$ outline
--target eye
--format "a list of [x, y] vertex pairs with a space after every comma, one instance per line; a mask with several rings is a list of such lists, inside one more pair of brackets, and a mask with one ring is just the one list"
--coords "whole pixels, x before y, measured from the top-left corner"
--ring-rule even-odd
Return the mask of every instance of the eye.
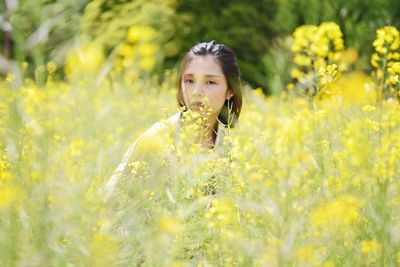
[[184, 82], [187, 83], [193, 83], [193, 80], [191, 79], [185, 79]]
[[208, 85], [213, 85], [218, 84], [214, 81], [212, 81], [210, 80], [205, 83]]

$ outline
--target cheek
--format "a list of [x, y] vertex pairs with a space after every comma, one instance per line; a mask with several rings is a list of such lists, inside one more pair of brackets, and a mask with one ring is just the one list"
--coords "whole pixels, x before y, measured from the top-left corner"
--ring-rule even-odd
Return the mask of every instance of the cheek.
[[210, 95], [210, 97], [209, 97], [212, 108], [215, 111], [217, 111], [221, 109], [225, 101], [226, 95], [226, 90], [223, 90], [221, 87], [221, 90], [219, 90], [216, 92]]

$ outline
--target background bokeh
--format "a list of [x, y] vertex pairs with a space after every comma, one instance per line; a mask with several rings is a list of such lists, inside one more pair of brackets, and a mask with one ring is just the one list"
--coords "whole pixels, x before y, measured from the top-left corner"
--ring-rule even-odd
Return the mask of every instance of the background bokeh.
[[[31, 64], [29, 70], [31, 75], [35, 67], [53, 60], [59, 67], [64, 65], [68, 51], [84, 42], [95, 42], [104, 53], [104, 57], [111, 60], [114, 49], [127, 41], [127, 32], [131, 26], [149, 26], [154, 32], [153, 37], [149, 36], [153, 45], [147, 53], [157, 53], [154, 62], [147, 62], [147, 69], [153, 74], [161, 75], [166, 68], [176, 68], [180, 58], [194, 43], [214, 39], [229, 46], [236, 52], [242, 71], [244, 79], [254, 87], [261, 87], [267, 95], [282, 90], [289, 80], [290, 57], [288, 39], [296, 27], [306, 24], [317, 25], [325, 21], [334, 21], [341, 27], [347, 47], [356, 49], [361, 59], [356, 66], [363, 71], [369, 71], [368, 63], [372, 50], [371, 44], [376, 29], [387, 24], [399, 27], [400, 3], [395, 0], [361, 1], [356, 0], [342, 1], [288, 0], [238, 1], [163, 0], [141, 1], [71, 0], [59, 1], [7, 0], [0, 3], [1, 16], [0, 25], [0, 41], [2, 45], [1, 53], [2, 65], [1, 70], [3, 74], [11, 68], [17, 68], [14, 63], [26, 61]], [[64, 76], [63, 68], [59, 68], [59, 76]]]
[[[0, 266], [323, 266], [400, 266], [400, 32], [400, 1], [312, 0], [221, 0], [215, 1], [133, 0], [4, 0], [0, 4]], [[182, 128], [179, 145], [173, 147], [169, 130], [142, 137], [143, 132], [157, 122], [167, 123], [167, 118], [180, 111], [176, 105], [177, 73], [181, 57], [196, 42], [213, 40], [229, 45], [236, 52], [243, 75], [243, 109], [237, 125], [229, 130], [221, 148], [204, 151], [192, 142], [199, 125], [190, 123], [192, 112], [186, 112], [188, 126]], [[105, 186], [130, 145], [140, 137], [136, 157], [129, 162], [130, 172], [120, 179], [112, 196], [106, 196]]]

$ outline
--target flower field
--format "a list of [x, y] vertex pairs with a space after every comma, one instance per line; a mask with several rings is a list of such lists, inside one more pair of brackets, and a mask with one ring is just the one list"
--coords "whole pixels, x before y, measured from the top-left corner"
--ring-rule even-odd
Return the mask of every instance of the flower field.
[[175, 93], [176, 71], [166, 71], [164, 81], [159, 83], [140, 74], [118, 79], [75, 79], [60, 81], [54, 78], [55, 66], [50, 63], [36, 70], [36, 79], [26, 79], [20, 85], [12, 74], [0, 82], [0, 266], [364, 266], [400, 266], [400, 106], [398, 101], [399, 79], [399, 32], [392, 28], [378, 29], [371, 63], [375, 71], [368, 75], [351, 70], [350, 63], [343, 60], [344, 47], [340, 30], [331, 23], [309, 28], [300, 28], [294, 33], [292, 49], [296, 66], [292, 73], [293, 81], [282, 94], [267, 97], [258, 89], [244, 88], [244, 106], [239, 122], [225, 142], [229, 144], [226, 156], [214, 157], [212, 153], [184, 147], [174, 168], [165, 168], [158, 154], [164, 147], [163, 139], [146, 141], [141, 149], [150, 155], [146, 161], [133, 162], [130, 179], [122, 181], [118, 193], [111, 201], [105, 198], [104, 187], [129, 145], [155, 122], [165, 119], [177, 112]]

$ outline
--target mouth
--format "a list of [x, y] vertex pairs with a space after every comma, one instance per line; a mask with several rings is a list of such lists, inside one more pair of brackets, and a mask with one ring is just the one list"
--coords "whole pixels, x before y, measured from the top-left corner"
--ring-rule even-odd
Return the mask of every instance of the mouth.
[[202, 108], [204, 107], [204, 103], [203, 103], [199, 101], [196, 101], [191, 103], [191, 107], [198, 109]]

